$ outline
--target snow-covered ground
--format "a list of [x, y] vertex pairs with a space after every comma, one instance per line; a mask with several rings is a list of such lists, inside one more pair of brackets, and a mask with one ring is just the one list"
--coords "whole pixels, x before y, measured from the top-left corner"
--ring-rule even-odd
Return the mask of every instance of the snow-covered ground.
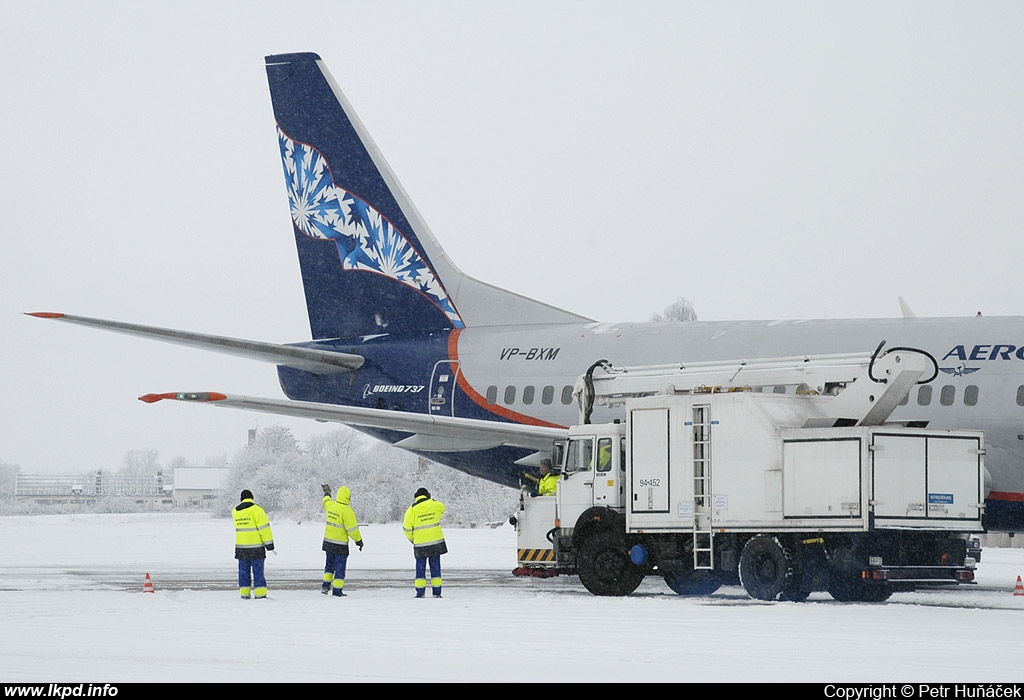
[[[345, 599], [320, 596], [322, 524], [318, 522], [272, 522], [279, 554], [268, 559], [269, 599], [244, 601], [237, 596], [231, 521], [196, 514], [0, 516], [3, 553], [0, 566], [0, 682], [218, 682], [223, 681], [534, 682], [1024, 682], [1024, 595], [1015, 595], [1016, 578], [1024, 573], [1024, 550], [987, 548], [978, 571], [979, 586], [951, 591], [897, 594], [884, 604], [839, 604], [823, 593], [803, 604], [749, 601], [741, 588], [724, 588], [708, 598], [678, 598], [659, 580], [646, 580], [637, 593], [625, 598], [598, 598], [586, 593], [574, 578], [530, 579], [514, 578], [516, 538], [513, 528], [446, 530], [450, 553], [443, 558], [446, 583], [442, 600], [412, 598], [412, 554], [399, 525], [364, 525], [365, 549], [350, 556]], [[147, 572], [156, 592], [143, 593]]]

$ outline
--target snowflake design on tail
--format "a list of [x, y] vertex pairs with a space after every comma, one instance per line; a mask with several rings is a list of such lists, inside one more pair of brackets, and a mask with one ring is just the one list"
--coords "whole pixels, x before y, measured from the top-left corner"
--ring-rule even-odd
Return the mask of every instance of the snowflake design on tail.
[[350, 192], [334, 185], [328, 164], [320, 152], [308, 145], [295, 142], [278, 127], [278, 136], [293, 222], [300, 232], [309, 237], [333, 240], [337, 245], [343, 269], [371, 271], [382, 274], [419, 291], [431, 299], [458, 329], [464, 326], [444, 288], [431, 269], [404, 235], [376, 210]]

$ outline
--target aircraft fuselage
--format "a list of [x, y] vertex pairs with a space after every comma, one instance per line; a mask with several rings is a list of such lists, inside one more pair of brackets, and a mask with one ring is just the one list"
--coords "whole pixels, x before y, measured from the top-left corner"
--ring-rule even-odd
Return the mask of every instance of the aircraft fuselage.
[[[592, 324], [548, 324], [507, 327], [476, 327], [416, 337], [382, 335], [337, 345], [337, 349], [366, 357], [365, 366], [351, 373], [317, 376], [295, 370], [279, 369], [284, 391], [291, 399], [461, 417], [560, 426], [578, 423], [579, 411], [571, 392], [577, 378], [598, 360], [637, 365], [752, 359], [751, 348], [758, 348], [758, 357], [870, 352], [884, 341], [887, 347], [911, 346], [931, 353], [941, 372], [932, 383], [915, 388], [891, 418], [896, 421], [919, 421], [933, 428], [982, 429], [986, 431], [988, 488], [998, 494], [1024, 494], [1024, 317], [970, 317], [966, 318]], [[525, 451], [505, 448], [481, 452], [431, 454], [432, 459], [514, 486], [522, 469], [513, 464]], [[609, 420], [617, 415], [607, 409], [595, 411], [593, 422]]]

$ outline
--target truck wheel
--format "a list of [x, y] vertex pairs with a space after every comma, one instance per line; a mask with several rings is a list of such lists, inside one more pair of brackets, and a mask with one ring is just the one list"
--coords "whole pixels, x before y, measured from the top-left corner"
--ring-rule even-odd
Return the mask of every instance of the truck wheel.
[[854, 578], [852, 574], [833, 571], [830, 575], [828, 590], [833, 599], [839, 602], [885, 602], [893, 594], [890, 586], [884, 583], [866, 583]]
[[855, 589], [855, 600], [862, 602], [883, 602], [889, 599], [892, 594], [891, 588], [886, 584], [862, 584]]
[[741, 584], [750, 597], [760, 600], [772, 601], [777, 599], [787, 587], [787, 583], [795, 578], [792, 563], [792, 557], [775, 537], [758, 535], [747, 542], [742, 551], [739, 564], [739, 575]]
[[644, 574], [630, 560], [627, 548], [621, 537], [612, 532], [603, 532], [587, 537], [581, 545], [577, 558], [577, 572], [581, 582], [588, 591], [595, 595], [604, 596], [625, 596], [635, 591], [642, 581]]
[[780, 600], [794, 602], [806, 602], [812, 591], [799, 588], [792, 588], [786, 587], [780, 595]]
[[666, 575], [665, 580], [670, 589], [678, 595], [683, 596], [702, 596], [711, 595], [720, 588], [721, 584], [713, 574], [707, 571], [679, 570]]
[[855, 582], [851, 574], [840, 571], [831, 571], [829, 575], [828, 588], [828, 592], [833, 599], [839, 602], [850, 602], [854, 600], [854, 595], [853, 591]]

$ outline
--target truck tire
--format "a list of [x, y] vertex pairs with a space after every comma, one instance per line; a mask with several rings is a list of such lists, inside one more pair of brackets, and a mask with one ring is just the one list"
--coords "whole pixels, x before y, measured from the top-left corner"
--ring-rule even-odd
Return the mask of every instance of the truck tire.
[[577, 572], [581, 582], [588, 591], [597, 596], [625, 596], [635, 591], [642, 581], [644, 576], [643, 572], [632, 563], [622, 537], [612, 532], [597, 532], [586, 538], [581, 545], [577, 558]]
[[796, 578], [791, 555], [776, 537], [764, 535], [758, 535], [748, 541], [742, 551], [739, 564], [739, 576], [741, 584], [750, 597], [760, 600], [771, 601], [778, 599], [783, 592], [787, 592], [786, 599], [797, 600], [797, 592], [788, 590], [792, 581]]
[[885, 602], [892, 594], [892, 588], [886, 583], [866, 583], [856, 579], [852, 573], [840, 571], [832, 571], [829, 578], [828, 591], [832, 598], [839, 602]]
[[675, 571], [665, 575], [665, 580], [670, 589], [678, 595], [683, 596], [702, 596], [711, 595], [720, 588], [722, 584], [711, 572], [690, 570], [683, 569]]

